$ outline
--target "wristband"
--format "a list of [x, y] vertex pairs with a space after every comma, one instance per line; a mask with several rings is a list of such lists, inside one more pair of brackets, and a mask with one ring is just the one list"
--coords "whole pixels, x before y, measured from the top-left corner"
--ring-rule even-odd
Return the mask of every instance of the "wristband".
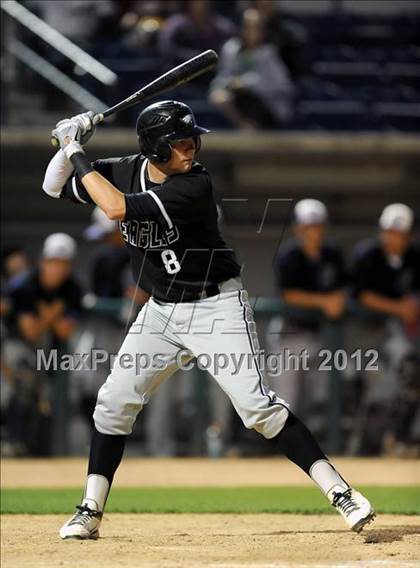
[[86, 175], [94, 170], [91, 163], [83, 152], [77, 152], [70, 155], [70, 160], [73, 165], [78, 176], [80, 180]]

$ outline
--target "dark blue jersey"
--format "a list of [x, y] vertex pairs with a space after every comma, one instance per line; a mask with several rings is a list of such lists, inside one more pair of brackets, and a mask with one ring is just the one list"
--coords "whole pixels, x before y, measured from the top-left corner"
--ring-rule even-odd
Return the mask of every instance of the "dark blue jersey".
[[319, 257], [314, 259], [307, 256], [301, 246], [300, 242], [296, 239], [290, 239], [280, 246], [274, 261], [274, 270], [279, 291], [290, 290], [298, 290], [310, 292], [331, 292], [346, 287], [346, 275], [344, 259], [341, 250], [332, 243], [324, 242], [321, 247]]
[[370, 291], [388, 298], [398, 299], [408, 294], [420, 294], [420, 249], [413, 244], [410, 244], [404, 254], [397, 258], [387, 257], [379, 239], [368, 239], [358, 243], [353, 251], [352, 266], [352, 275], [353, 293], [357, 297], [364, 291]]

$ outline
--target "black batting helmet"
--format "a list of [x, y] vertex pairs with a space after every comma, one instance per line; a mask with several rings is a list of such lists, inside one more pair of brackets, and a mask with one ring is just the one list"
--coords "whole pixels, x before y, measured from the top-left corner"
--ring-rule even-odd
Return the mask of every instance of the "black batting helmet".
[[137, 120], [136, 127], [139, 144], [142, 154], [152, 161], [163, 164], [169, 161], [171, 157], [171, 149], [170, 142], [187, 138], [195, 138], [197, 150], [201, 146], [200, 135], [211, 131], [207, 129], [199, 126], [196, 123], [194, 115], [190, 107], [182, 102], [169, 100], [155, 103], [145, 108], [140, 114]]

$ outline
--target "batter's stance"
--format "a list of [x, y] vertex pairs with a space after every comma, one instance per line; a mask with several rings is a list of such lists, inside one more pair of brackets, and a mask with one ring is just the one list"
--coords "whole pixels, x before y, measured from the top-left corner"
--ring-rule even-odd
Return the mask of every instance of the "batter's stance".
[[[252, 310], [240, 279], [240, 268], [232, 251], [228, 249], [219, 232], [211, 179], [204, 167], [194, 160], [201, 144], [200, 136], [210, 131], [197, 125], [191, 109], [181, 102], [165, 101], [150, 105], [138, 116], [137, 131], [141, 154], [89, 162], [82, 147], [94, 132], [93, 113], [86, 113], [59, 122], [54, 132], [61, 147], [48, 166], [43, 185], [44, 191], [52, 197], [65, 197], [79, 203], [97, 204], [110, 219], [120, 220], [121, 232], [130, 252], [135, 279], [140, 287], [151, 295], [125, 338], [112, 371], [99, 392], [94, 416], [95, 426], [90, 452], [87, 481], [83, 498], [74, 515], [60, 530], [60, 538], [97, 539], [104, 508], [115, 472], [122, 458], [126, 438], [131, 432], [137, 416], [156, 388], [180, 366], [181, 354], [192, 358], [204, 354], [212, 358], [226, 353], [226, 359], [214, 377], [229, 398], [246, 426], [277, 442], [278, 449], [308, 474], [342, 515], [350, 528], [358, 532], [375, 516], [369, 501], [348, 485], [331, 464], [308, 429], [289, 409], [287, 403], [266, 387], [257, 361], [258, 341]], [[141, 353], [150, 364], [135, 368], [127, 363], [124, 355]], [[239, 374], [234, 373], [234, 357], [241, 357], [252, 364], [243, 366]]]

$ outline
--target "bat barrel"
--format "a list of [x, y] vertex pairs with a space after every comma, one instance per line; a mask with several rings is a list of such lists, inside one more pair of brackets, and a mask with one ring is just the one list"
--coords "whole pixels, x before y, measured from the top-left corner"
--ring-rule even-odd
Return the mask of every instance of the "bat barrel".
[[[144, 100], [150, 99], [178, 86], [188, 82], [203, 74], [215, 66], [218, 60], [218, 54], [213, 50], [208, 50], [173, 68], [122, 101], [100, 113], [96, 114], [93, 120], [94, 124], [98, 124], [108, 117], [116, 113], [129, 108]], [[58, 146], [58, 141], [53, 136], [51, 140], [53, 145]]]
[[102, 114], [104, 118], [122, 110], [129, 108], [140, 102], [154, 97], [189, 81], [203, 74], [215, 66], [218, 60], [218, 54], [213, 50], [207, 50], [174, 68], [165, 73], [126, 99], [104, 111]]

